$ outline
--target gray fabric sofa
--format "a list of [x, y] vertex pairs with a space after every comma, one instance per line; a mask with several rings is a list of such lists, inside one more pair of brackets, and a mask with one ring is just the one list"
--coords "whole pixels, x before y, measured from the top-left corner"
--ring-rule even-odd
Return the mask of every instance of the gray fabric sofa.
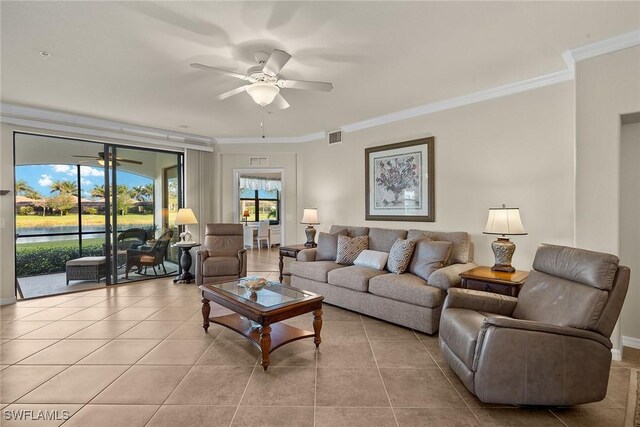
[[[435, 241], [448, 241], [452, 242], [448, 265], [433, 272], [426, 281], [412, 273], [393, 274], [388, 271], [355, 265], [349, 266], [338, 264], [333, 260], [316, 261], [317, 248], [302, 250], [290, 267], [292, 286], [318, 293], [324, 296], [324, 302], [411, 328], [431, 335], [438, 331], [441, 311], [448, 289], [460, 285], [459, 274], [477, 266], [473, 262], [473, 247], [467, 232], [433, 232], [421, 230], [405, 230], [332, 225], [330, 233], [343, 233], [353, 237], [364, 235], [369, 236], [369, 249], [388, 253], [396, 239], [419, 239], [426, 236]], [[416, 250], [412, 257], [419, 257], [420, 253]]]

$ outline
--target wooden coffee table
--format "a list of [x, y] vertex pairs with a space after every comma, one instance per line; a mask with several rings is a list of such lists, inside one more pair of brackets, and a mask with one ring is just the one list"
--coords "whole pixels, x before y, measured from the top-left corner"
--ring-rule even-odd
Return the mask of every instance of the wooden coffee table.
[[[246, 337], [262, 351], [262, 367], [266, 371], [270, 362], [270, 353], [280, 347], [290, 342], [305, 338], [314, 337], [314, 342], [317, 348], [321, 344], [322, 312], [322, 306], [323, 296], [274, 282], [270, 282], [265, 288], [255, 293], [251, 293], [248, 289], [240, 286], [240, 280], [217, 284], [208, 284], [200, 286], [202, 293], [202, 301], [203, 327], [206, 332], [211, 322], [224, 326]], [[280, 322], [313, 311], [313, 332], [297, 328]], [[215, 302], [235, 312], [224, 316], [210, 317], [210, 301]]]

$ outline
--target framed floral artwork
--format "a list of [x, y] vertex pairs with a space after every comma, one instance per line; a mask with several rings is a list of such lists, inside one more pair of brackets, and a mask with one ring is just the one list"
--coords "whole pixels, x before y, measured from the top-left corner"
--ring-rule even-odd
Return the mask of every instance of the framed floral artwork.
[[435, 222], [434, 189], [434, 137], [420, 139], [365, 149], [365, 170], [366, 220], [414, 221]]

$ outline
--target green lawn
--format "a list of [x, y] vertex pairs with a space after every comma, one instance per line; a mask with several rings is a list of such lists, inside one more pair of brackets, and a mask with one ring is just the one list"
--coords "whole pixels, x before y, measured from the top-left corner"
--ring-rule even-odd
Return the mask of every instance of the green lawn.
[[[69, 214], [61, 216], [57, 215], [51, 216], [29, 215], [16, 215], [16, 228], [50, 227], [63, 226], [73, 226], [78, 224], [78, 214]], [[125, 215], [117, 215], [117, 224], [140, 225], [149, 225], [154, 223], [154, 218], [153, 214], [129, 214]], [[83, 225], [101, 225], [105, 224], [105, 215], [91, 215], [83, 214]]]

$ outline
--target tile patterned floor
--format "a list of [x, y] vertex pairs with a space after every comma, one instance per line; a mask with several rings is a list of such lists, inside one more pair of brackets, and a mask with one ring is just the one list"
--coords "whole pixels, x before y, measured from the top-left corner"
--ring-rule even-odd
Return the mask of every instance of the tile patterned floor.
[[[117, 287], [27, 301], [0, 308], [0, 404], [3, 426], [23, 425], [46, 426], [299, 426], [623, 426], [630, 367], [640, 368], [640, 350], [625, 348], [623, 361], [612, 363], [608, 394], [604, 401], [572, 408], [537, 409], [484, 405], [468, 392], [439, 355], [436, 338], [328, 305], [324, 309], [323, 342], [317, 352], [311, 339], [294, 342], [274, 351], [268, 372], [264, 373], [259, 363], [259, 351], [239, 335], [213, 324], [206, 335], [201, 329], [200, 296], [195, 285], [174, 285], [169, 278]], [[254, 265], [262, 268], [259, 274], [276, 280], [277, 254], [253, 251]], [[17, 415], [22, 410], [43, 411], [70, 419], [24, 422], [7, 420], [5, 410]], [[289, 320], [291, 324], [311, 328], [311, 315]], [[214, 306], [213, 313], [225, 311], [220, 306]]]

